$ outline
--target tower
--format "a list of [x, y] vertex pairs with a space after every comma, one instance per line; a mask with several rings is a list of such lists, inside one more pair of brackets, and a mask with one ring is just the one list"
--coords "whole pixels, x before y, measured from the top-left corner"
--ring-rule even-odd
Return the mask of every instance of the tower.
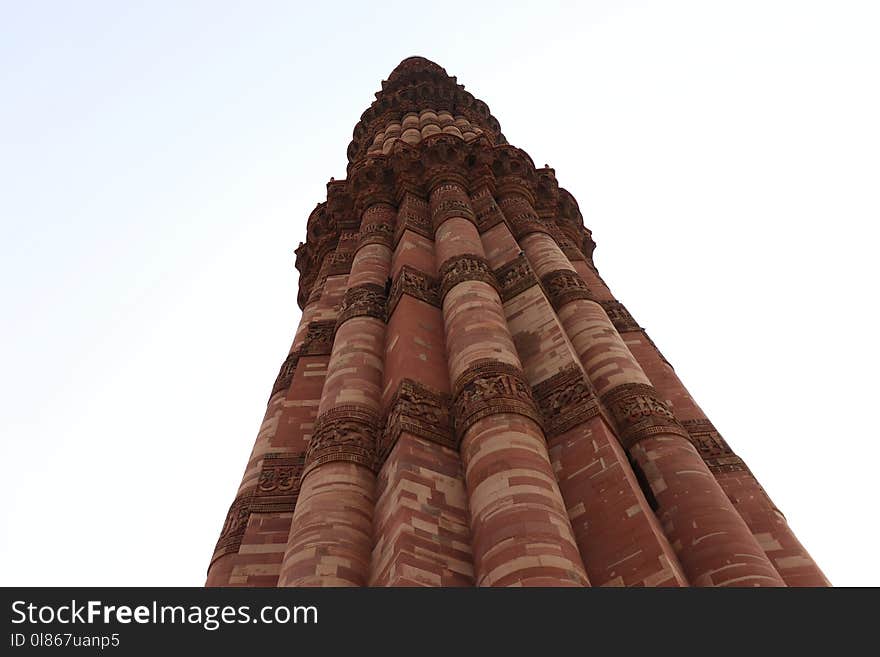
[[573, 197], [558, 185], [553, 168], [537, 168], [525, 152], [508, 144], [488, 108], [434, 62], [412, 56], [396, 67], [356, 126], [348, 151], [347, 179], [328, 183], [327, 198], [308, 217], [307, 240], [296, 251], [302, 319], [271, 392], [265, 417], [209, 566], [208, 586], [508, 586], [825, 586], [827, 581], [747, 467], [708, 420], [644, 330], [612, 294], [592, 262], [594, 243]]

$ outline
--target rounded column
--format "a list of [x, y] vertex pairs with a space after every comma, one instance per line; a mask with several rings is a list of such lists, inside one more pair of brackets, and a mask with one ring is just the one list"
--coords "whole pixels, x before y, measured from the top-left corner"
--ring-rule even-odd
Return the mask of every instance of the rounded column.
[[370, 203], [363, 213], [358, 247], [354, 255], [346, 293], [337, 318], [335, 338], [314, 429], [308, 448], [301, 487], [279, 580], [281, 586], [365, 586], [369, 580], [375, 488], [374, 462], [379, 420], [385, 338], [385, 284], [390, 271], [391, 253], [390, 244], [395, 214], [394, 206], [384, 200]]
[[662, 527], [678, 556], [689, 582], [696, 586], [785, 586], [783, 581], [687, 437], [686, 432], [660, 397], [616, 330], [605, 311], [592, 297], [583, 280], [534, 212], [528, 190], [513, 180], [499, 185], [499, 203], [547, 294], [602, 403], [616, 426], [618, 438], [630, 457], [637, 474], [645, 481]]
[[456, 433], [460, 443], [470, 510], [476, 583], [483, 586], [588, 586], [588, 581], [551, 465], [535, 404], [508, 328], [494, 277], [486, 259], [462, 178], [448, 172], [430, 182], [430, 206], [435, 232], [435, 250], [439, 275]]

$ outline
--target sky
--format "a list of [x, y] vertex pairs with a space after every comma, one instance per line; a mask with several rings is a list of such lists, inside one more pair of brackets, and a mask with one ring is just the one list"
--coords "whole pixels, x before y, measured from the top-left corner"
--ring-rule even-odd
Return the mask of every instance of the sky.
[[877, 474], [877, 374], [880, 368], [877, 297], [880, 182], [880, 4], [848, 1], [387, 3], [203, 2], [0, 2], [0, 494], [0, 585], [200, 585], [258, 430], [273, 382], [299, 320], [293, 250], [304, 238], [307, 215], [325, 196], [329, 177], [344, 178], [351, 130], [393, 68], [406, 56], [421, 55], [436, 61], [490, 107], [509, 142], [555, 168], [559, 183], [574, 194], [597, 243], [595, 262], [611, 289], [649, 333], [719, 431], [749, 466], [834, 585], [880, 585]]

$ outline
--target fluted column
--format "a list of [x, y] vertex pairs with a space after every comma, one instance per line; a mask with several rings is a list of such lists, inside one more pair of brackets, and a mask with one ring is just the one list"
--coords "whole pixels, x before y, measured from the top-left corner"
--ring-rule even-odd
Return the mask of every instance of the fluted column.
[[450, 409], [450, 390], [444, 332], [428, 206], [421, 193], [405, 192], [399, 206], [392, 266], [392, 281], [388, 301], [383, 386], [384, 430], [378, 451], [377, 498], [374, 520], [374, 544], [370, 586], [473, 586], [473, 566], [463, 470], [454, 439]]
[[375, 482], [373, 470], [379, 420], [385, 335], [385, 285], [391, 262], [390, 240], [393, 231], [394, 207], [386, 202], [374, 202], [364, 210], [360, 231], [360, 242], [353, 259], [347, 290], [336, 323], [336, 333], [314, 431], [309, 444], [299, 498], [295, 511], [279, 584], [289, 586], [365, 586], [369, 579]]
[[487, 262], [462, 177], [448, 173], [431, 181], [430, 206], [435, 232], [436, 255], [439, 277], [456, 428], [464, 467], [473, 536], [473, 553], [477, 584], [489, 586], [525, 585], [550, 586], [580, 586], [589, 585], [548, 455], [538, 413], [508, 328], [495, 280]]
[[587, 574], [593, 586], [686, 586], [687, 582], [675, 554], [652, 511], [584, 373], [583, 368], [539, 282], [498, 208], [491, 188], [477, 185], [471, 197], [483, 245], [500, 286], [504, 312], [526, 376], [542, 416], [551, 461]]
[[657, 515], [692, 586], [785, 586], [783, 581], [688, 439], [687, 434], [661, 399], [619, 335], [602, 307], [592, 299], [586, 285], [554, 239], [542, 228], [526, 192], [515, 181], [499, 186], [499, 200], [529, 261], [543, 285], [600, 399], [615, 422], [619, 440], [647, 482], [657, 506]]

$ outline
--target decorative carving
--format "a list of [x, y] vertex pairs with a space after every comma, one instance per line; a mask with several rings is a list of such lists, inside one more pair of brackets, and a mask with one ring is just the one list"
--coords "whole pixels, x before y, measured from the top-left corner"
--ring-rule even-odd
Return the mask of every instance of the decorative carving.
[[211, 564], [219, 558], [227, 554], [237, 553], [241, 545], [242, 539], [246, 530], [251, 511], [250, 506], [252, 490], [236, 497], [229, 509], [211, 560]]
[[475, 215], [470, 206], [469, 198], [464, 188], [456, 182], [447, 182], [437, 185], [432, 189], [430, 197], [430, 207], [432, 224], [435, 232], [448, 218], [461, 217], [475, 223]]
[[593, 300], [593, 297], [584, 281], [576, 271], [565, 269], [560, 269], [548, 273], [541, 277], [541, 282], [553, 307], [557, 312], [568, 303], [578, 299]]
[[691, 442], [697, 450], [711, 472], [715, 475], [731, 472], [750, 472], [742, 459], [735, 454], [720, 434], [708, 419], [701, 418], [682, 421], [682, 425], [687, 431]]
[[321, 276], [311, 288], [305, 306], [318, 301], [322, 297], [324, 286], [328, 276]]
[[329, 257], [329, 263], [327, 269], [327, 276], [349, 274], [352, 266], [354, 253], [350, 251], [335, 250]]
[[458, 199], [444, 199], [435, 204], [432, 210], [432, 219], [434, 227], [438, 227], [446, 220], [453, 217], [460, 217], [475, 221], [475, 215], [468, 202]]
[[440, 307], [440, 300], [439, 287], [436, 279], [408, 265], [404, 265], [398, 274], [391, 287], [387, 303], [387, 317], [390, 318], [402, 296], [406, 294], [436, 307]]
[[505, 217], [488, 188], [484, 187], [476, 194], [471, 197], [471, 202], [475, 212], [475, 222], [478, 230], [481, 234], [489, 230], [497, 225], [506, 221]]
[[224, 555], [238, 553], [252, 513], [293, 513], [298, 497], [305, 456], [301, 454], [296, 455], [289, 453], [268, 453], [263, 455], [262, 467], [256, 488], [252, 488], [238, 495], [231, 505], [211, 560], [211, 564]]
[[396, 229], [393, 242], [395, 249], [405, 230], [409, 230], [428, 239], [433, 241], [433, 229], [429, 214], [428, 202], [412, 193], [406, 193], [399, 210]]
[[700, 419], [683, 420], [681, 423], [684, 428], [690, 433], [712, 433], [717, 431], [711, 421], [705, 418], [698, 418]]
[[577, 246], [567, 238], [564, 238], [560, 245], [562, 251], [571, 262], [578, 261], [586, 261], [585, 256]]
[[393, 241], [393, 229], [390, 223], [376, 222], [362, 225], [359, 236], [358, 249], [369, 244], [379, 244], [391, 248]]
[[454, 400], [453, 404], [454, 424], [457, 440], [460, 443], [468, 429], [480, 419], [497, 413], [516, 413], [529, 418], [541, 426], [541, 417], [537, 410], [531, 389], [520, 369], [507, 363], [490, 359], [479, 359], [459, 376], [454, 385]]
[[298, 349], [289, 354], [282, 364], [273, 386], [270, 398], [279, 392], [288, 390], [293, 379], [297, 363], [300, 355]]
[[377, 318], [381, 321], [385, 322], [385, 290], [381, 285], [367, 283], [347, 289], [336, 322], [337, 328], [350, 318], [366, 316]]
[[441, 265], [439, 274], [441, 282], [440, 293], [441, 303], [449, 291], [457, 284], [469, 280], [477, 280], [489, 284], [498, 291], [498, 284], [488, 262], [481, 256], [473, 254], [461, 254], [448, 259]]
[[500, 293], [503, 303], [508, 301], [527, 289], [538, 284], [538, 280], [525, 255], [521, 253], [517, 258], [495, 270], [495, 277], [500, 287]]
[[623, 304], [615, 300], [599, 301], [603, 308], [617, 331], [621, 333], [629, 331], [641, 330], [641, 328], [628, 311]]
[[313, 434], [308, 446], [303, 477], [314, 468], [327, 462], [341, 461], [359, 464], [369, 468], [374, 468], [378, 417], [371, 409], [356, 405], [341, 405], [329, 410], [317, 418]]
[[273, 501], [279, 504], [286, 503], [292, 512], [300, 489], [301, 477], [304, 467], [305, 455], [301, 454], [295, 455], [288, 453], [268, 453], [263, 456], [262, 467], [255, 492], [254, 498], [268, 498], [260, 501], [266, 503]]
[[393, 121], [399, 121], [405, 113], [431, 108], [437, 111], [445, 110], [467, 119], [475, 128], [479, 127], [490, 137], [492, 143], [501, 144], [506, 143], [498, 122], [491, 114], [487, 105], [474, 97], [446, 73], [426, 68], [399, 78], [393, 73], [383, 85], [374, 102], [363, 114], [354, 131], [354, 137], [347, 150], [350, 167], [366, 153], [373, 143], [373, 136], [385, 125]]
[[330, 355], [332, 348], [336, 324], [336, 320], [322, 320], [310, 322], [302, 345], [300, 349], [300, 356], [307, 356]]
[[441, 393], [410, 379], [403, 379], [390, 403], [384, 424], [385, 430], [378, 453], [378, 469], [388, 456], [399, 438], [401, 433], [405, 431], [441, 445], [455, 449], [457, 445], [452, 430], [449, 408], [450, 404], [450, 395]]
[[599, 408], [597, 400], [581, 369], [576, 365], [570, 365], [548, 379], [533, 387], [533, 393], [544, 421], [545, 434], [548, 440], [559, 435], [599, 414]]
[[[360, 160], [349, 170], [348, 187], [349, 192], [354, 201], [355, 214], [362, 213], [377, 205], [393, 210], [394, 190], [393, 171], [386, 158], [374, 157]], [[370, 223], [362, 219], [362, 223]]]
[[654, 387], [646, 384], [622, 384], [602, 395], [601, 400], [609, 412], [616, 426], [620, 442], [625, 449], [629, 449], [643, 439], [660, 434], [673, 434], [689, 438], [688, 433], [677, 420], [671, 410], [660, 398]]
[[[533, 232], [540, 232], [551, 234], [549, 225], [542, 221], [535, 212], [529, 200], [524, 195], [524, 190], [518, 188], [514, 190], [509, 190], [502, 193], [499, 202], [500, 207], [514, 236], [518, 240]], [[506, 184], [510, 187], [511, 181], [507, 179]]]

